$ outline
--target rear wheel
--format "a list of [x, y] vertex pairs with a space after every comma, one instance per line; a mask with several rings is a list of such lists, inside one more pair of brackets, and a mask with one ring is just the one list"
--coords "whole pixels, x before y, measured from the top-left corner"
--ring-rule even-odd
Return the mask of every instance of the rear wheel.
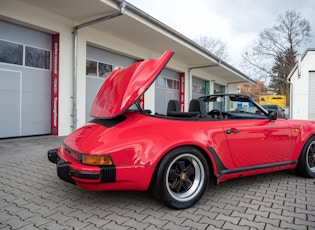
[[298, 174], [304, 177], [311, 178], [315, 178], [315, 135], [308, 140], [303, 148], [299, 158], [299, 161], [297, 166], [295, 170]]
[[193, 205], [201, 198], [207, 187], [209, 179], [209, 167], [206, 159], [198, 149], [190, 147], [181, 147], [170, 152], [163, 158], [158, 168], [152, 184], [152, 190], [155, 196], [169, 207], [177, 209], [182, 209], [187, 208]]

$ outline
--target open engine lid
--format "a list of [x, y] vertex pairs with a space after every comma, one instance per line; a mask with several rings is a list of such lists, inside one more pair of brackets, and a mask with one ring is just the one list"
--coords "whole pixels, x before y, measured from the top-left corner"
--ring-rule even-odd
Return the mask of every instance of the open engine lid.
[[97, 118], [104, 118], [108, 119], [116, 117], [126, 111], [150, 86], [158, 76], [159, 74], [166, 65], [172, 56], [174, 52], [170, 50], [166, 50], [160, 58], [152, 60], [146, 60], [138, 62], [126, 68], [119, 69], [111, 73], [104, 82], [98, 92], [94, 100], [91, 110], [90, 115]]

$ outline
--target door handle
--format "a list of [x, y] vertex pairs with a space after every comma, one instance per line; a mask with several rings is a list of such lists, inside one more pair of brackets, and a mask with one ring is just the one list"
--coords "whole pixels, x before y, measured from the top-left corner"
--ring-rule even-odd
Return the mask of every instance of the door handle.
[[233, 129], [228, 129], [227, 131], [226, 129], [226, 134], [239, 133], [240, 131], [241, 130]]

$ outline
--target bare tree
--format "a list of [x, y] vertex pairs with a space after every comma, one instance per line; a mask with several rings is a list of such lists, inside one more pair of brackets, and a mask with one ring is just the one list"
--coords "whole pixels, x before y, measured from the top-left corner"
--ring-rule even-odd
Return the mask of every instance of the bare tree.
[[218, 57], [226, 61], [228, 61], [230, 58], [229, 54], [227, 50], [227, 45], [220, 39], [215, 38], [203, 35], [200, 35], [198, 38], [194, 39], [194, 41], [207, 50]]
[[268, 90], [264, 83], [265, 82], [257, 82], [253, 85], [250, 85], [251, 89], [249, 95], [257, 102], [259, 102], [259, 98], [261, 95], [265, 95], [266, 94]]
[[[250, 46], [246, 48], [243, 54], [243, 62], [242, 69], [253, 78], [257, 80], [266, 80], [271, 77], [271, 81], [277, 79], [278, 82], [285, 81], [285, 79], [296, 62], [296, 54], [297, 50], [301, 45], [310, 41], [311, 39], [311, 29], [309, 21], [302, 18], [300, 14], [293, 10], [294, 11], [287, 11], [284, 15], [280, 15], [277, 20], [277, 24], [271, 28], [267, 28], [260, 32], [258, 39]], [[286, 69], [280, 69], [281, 66]]]

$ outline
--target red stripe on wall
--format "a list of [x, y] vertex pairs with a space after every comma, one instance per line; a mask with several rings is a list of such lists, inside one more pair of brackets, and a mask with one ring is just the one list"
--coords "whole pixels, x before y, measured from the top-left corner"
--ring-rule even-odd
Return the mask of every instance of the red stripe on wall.
[[59, 109], [58, 105], [59, 99], [59, 44], [60, 46], [59, 39], [59, 34], [56, 34], [52, 36], [52, 71], [51, 97], [51, 135], [58, 135], [58, 119]]
[[184, 110], [184, 97], [185, 95], [184, 96], [185, 88], [184, 90], [185, 84], [185, 75], [184, 73], [180, 73], [180, 106], [182, 113]]

